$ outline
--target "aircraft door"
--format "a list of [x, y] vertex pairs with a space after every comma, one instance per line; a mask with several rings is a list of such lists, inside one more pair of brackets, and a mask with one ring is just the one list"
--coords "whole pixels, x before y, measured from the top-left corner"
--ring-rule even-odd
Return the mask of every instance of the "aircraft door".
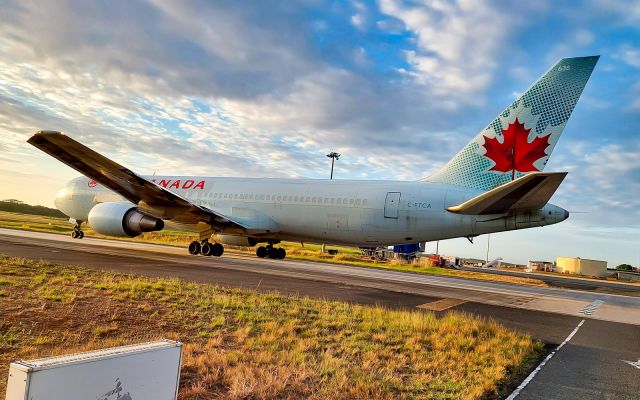
[[398, 219], [398, 212], [401, 194], [400, 192], [388, 192], [385, 199], [384, 216], [386, 218], [393, 218]]

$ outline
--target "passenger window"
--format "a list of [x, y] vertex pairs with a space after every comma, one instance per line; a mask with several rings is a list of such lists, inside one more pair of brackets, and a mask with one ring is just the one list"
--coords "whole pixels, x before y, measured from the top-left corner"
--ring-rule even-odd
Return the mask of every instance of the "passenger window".
[[363, 206], [366, 206], [367, 204], [367, 199], [363, 199], [362, 202]]
[[350, 205], [354, 205], [354, 199], [350, 199], [349, 202]]
[[358, 206], [360, 206], [361, 202], [361, 199], [357, 198], [359, 199], [356, 199], [356, 203], [354, 203]]

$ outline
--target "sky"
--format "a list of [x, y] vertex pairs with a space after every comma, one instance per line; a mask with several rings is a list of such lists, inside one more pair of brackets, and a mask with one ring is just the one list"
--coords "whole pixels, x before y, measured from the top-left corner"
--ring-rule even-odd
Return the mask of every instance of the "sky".
[[[554, 260], [557, 255], [606, 260], [611, 267], [624, 262], [640, 265], [640, 1], [608, 0], [514, 2], [510, 1], [399, 1], [166, 1], [2, 0], [0, 19], [0, 199], [11, 198], [52, 207], [54, 193], [78, 173], [24, 142], [35, 130], [59, 130], [141, 174], [327, 178], [330, 170], [329, 150], [341, 153], [333, 176], [338, 179], [374, 179], [417, 180], [434, 173], [559, 58], [600, 54], [601, 58], [545, 170], [570, 172], [551, 202], [573, 213], [566, 222], [548, 227], [491, 235], [489, 257], [524, 263], [529, 259]], [[481, 236], [472, 244], [461, 238], [439, 242], [442, 254], [486, 258], [487, 236]], [[435, 243], [429, 243], [426, 250], [435, 251]]]

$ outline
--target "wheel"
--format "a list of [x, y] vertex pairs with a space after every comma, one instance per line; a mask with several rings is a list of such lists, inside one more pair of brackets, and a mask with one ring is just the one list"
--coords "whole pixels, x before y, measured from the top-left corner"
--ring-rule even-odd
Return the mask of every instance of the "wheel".
[[218, 257], [219, 257], [224, 253], [224, 249], [223, 245], [219, 243], [216, 243], [212, 245], [212, 255]]
[[84, 233], [83, 231], [79, 231], [78, 239], [83, 239], [84, 237]]
[[261, 246], [256, 249], [256, 253], [257, 257], [262, 258], [264, 258], [268, 256], [268, 252], [266, 247], [262, 246]]
[[201, 251], [202, 255], [208, 256], [212, 256], [213, 254], [213, 245], [207, 242], [205, 242], [201, 247]]
[[194, 241], [190, 243], [188, 247], [188, 250], [190, 254], [195, 255], [200, 254], [202, 245], [197, 241]]
[[279, 259], [284, 259], [286, 255], [286, 252], [284, 248], [276, 248], [278, 249], [274, 249], [274, 251], [276, 254], [276, 258]]
[[73, 232], [72, 230], [71, 236], [72, 238], [77, 239], [79, 235], [78, 232], [79, 231], [74, 230]]
[[277, 248], [269, 247], [268, 249], [267, 247], [268, 254], [268, 258], [273, 259], [277, 259]]

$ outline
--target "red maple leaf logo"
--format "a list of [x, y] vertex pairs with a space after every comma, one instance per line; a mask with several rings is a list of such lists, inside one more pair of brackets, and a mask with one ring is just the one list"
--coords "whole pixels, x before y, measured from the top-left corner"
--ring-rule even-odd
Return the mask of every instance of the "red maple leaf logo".
[[527, 141], [531, 129], [526, 129], [524, 125], [516, 118], [515, 122], [508, 126], [506, 130], [502, 130], [503, 140], [501, 144], [497, 138], [491, 138], [484, 136], [484, 142], [483, 146], [486, 151], [485, 156], [495, 162], [495, 165], [489, 170], [502, 172], [506, 172], [515, 170], [519, 172], [525, 172], [540, 171], [534, 165], [535, 162], [546, 156], [546, 149], [549, 145], [549, 138], [551, 134], [541, 137], [534, 138], [532, 142]]

